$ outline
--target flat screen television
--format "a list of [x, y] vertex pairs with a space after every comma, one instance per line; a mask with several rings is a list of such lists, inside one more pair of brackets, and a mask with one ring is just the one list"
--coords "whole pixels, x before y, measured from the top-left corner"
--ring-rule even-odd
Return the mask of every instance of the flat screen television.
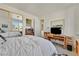
[[61, 32], [61, 27], [51, 27], [51, 33], [56, 34], [61, 34], [62, 30]]

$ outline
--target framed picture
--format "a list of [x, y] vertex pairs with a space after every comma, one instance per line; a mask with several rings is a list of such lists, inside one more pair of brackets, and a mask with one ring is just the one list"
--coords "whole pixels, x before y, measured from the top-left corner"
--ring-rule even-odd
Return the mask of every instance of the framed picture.
[[32, 24], [32, 20], [30, 19], [26, 19], [26, 26], [31, 26]]

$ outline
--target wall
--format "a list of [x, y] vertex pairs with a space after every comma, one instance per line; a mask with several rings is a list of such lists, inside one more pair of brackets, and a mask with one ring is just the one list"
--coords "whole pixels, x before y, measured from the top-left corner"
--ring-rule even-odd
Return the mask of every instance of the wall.
[[67, 35], [71, 36], [75, 36], [75, 27], [74, 29], [75, 25], [75, 7], [72, 7], [68, 9], [65, 14], [65, 23], [64, 34]]
[[76, 8], [76, 13], [75, 17], [76, 15], [75, 20], [75, 30], [76, 32], [75, 33], [78, 37], [79, 35], [79, 8], [77, 6]]
[[[35, 31], [35, 35], [38, 36], [40, 31], [41, 30], [38, 30], [40, 26], [36, 24], [39, 24], [39, 20], [37, 16], [30, 14], [26, 12], [24, 12], [15, 8], [11, 7], [7, 5], [0, 4], [0, 9], [10, 12], [22, 15], [23, 17], [23, 27], [24, 25], [23, 30], [23, 34], [25, 34], [25, 30], [26, 26], [25, 19], [28, 18], [33, 19], [31, 20], [35, 21], [35, 24], [32, 25], [36, 25], [34, 27]], [[11, 19], [11, 18], [10, 17], [10, 19]], [[37, 28], [38, 28], [38, 29], [37, 30]]]
[[74, 29], [75, 27], [74, 31], [75, 29], [75, 34], [76, 38], [78, 38], [79, 40], [79, 6], [76, 6], [75, 9], [75, 22], [74, 20], [75, 24]]
[[60, 20], [56, 20], [49, 22], [51, 23], [51, 27], [58, 25], [65, 25], [62, 23], [64, 23], [63, 19], [58, 19]]
[[41, 31], [40, 22], [40, 18], [36, 18], [35, 23], [35, 32], [36, 30], [35, 34], [38, 36], [42, 36], [41, 35], [40, 29]]

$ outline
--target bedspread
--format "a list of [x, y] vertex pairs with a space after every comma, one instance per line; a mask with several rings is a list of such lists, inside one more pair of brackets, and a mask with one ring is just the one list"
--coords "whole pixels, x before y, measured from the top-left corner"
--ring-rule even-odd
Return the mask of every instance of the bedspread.
[[7, 41], [5, 43], [1, 44], [0, 45], [0, 55], [3, 56], [49, 56], [53, 54], [54, 53], [56, 53], [56, 50], [52, 43], [48, 41], [43, 39], [44, 38], [37, 37], [27, 36], [29, 37], [25, 36], [21, 36], [23, 37], [18, 37], [6, 38]]

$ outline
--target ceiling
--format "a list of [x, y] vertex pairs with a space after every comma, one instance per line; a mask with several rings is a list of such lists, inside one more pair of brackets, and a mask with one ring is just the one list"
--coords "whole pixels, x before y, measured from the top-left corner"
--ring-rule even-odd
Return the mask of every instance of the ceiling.
[[65, 10], [74, 4], [67, 4], [69, 3], [64, 4], [60, 3], [7, 3], [9, 4], [6, 4], [10, 6], [21, 10], [35, 15], [38, 16], [45, 16], [52, 13], [56, 11], [63, 10]]

